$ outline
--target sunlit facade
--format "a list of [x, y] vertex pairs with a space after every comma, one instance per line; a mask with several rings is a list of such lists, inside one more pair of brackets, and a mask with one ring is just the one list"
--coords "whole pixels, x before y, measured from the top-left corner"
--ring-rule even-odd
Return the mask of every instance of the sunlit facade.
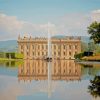
[[[81, 52], [81, 38], [79, 37], [70, 37], [66, 36], [65, 38], [51, 38], [51, 52], [52, 58], [57, 59], [74, 59], [74, 55]], [[19, 53], [25, 54], [24, 55], [24, 59], [43, 59], [47, 57], [48, 51], [47, 38], [37, 38], [27, 37], [21, 38], [19, 35], [18, 40], [18, 49]]]

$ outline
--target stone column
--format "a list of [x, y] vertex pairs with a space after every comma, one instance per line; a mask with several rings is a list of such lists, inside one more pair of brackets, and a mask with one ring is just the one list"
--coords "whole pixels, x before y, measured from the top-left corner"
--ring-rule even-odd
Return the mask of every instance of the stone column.
[[63, 44], [61, 44], [60, 47], [60, 59], [63, 59]]
[[72, 47], [71, 53], [72, 51], [72, 56], [71, 54], [72, 57], [70, 58], [74, 59], [75, 48], [75, 44], [74, 43], [70, 46]]
[[77, 44], [77, 50], [79, 54], [81, 51], [81, 43], [79, 41]]
[[27, 59], [27, 50], [26, 43], [24, 43], [24, 59]]
[[29, 51], [30, 49], [29, 53], [30, 57], [28, 58], [32, 59], [33, 57], [33, 47], [31, 42], [30, 44], [30, 48]]

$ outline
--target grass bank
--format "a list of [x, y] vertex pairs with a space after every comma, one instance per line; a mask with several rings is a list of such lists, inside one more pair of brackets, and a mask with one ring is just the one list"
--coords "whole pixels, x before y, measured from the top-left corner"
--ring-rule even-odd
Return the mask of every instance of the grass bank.
[[6, 58], [0, 58], [0, 61], [22, 61], [24, 59], [14, 59], [10, 58], [12, 59]]
[[96, 55], [92, 56], [85, 56], [82, 58], [81, 59], [81, 60], [90, 61], [100, 61], [100, 55]]

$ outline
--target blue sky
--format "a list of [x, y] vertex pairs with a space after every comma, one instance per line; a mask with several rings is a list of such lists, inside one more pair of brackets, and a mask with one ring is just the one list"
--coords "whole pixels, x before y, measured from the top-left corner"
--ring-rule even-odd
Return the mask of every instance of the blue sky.
[[65, 15], [67, 13], [85, 12], [88, 12], [95, 9], [99, 9], [100, 7], [100, 0], [0, 0], [0, 10], [8, 15], [15, 16], [17, 16], [19, 19], [31, 21], [37, 23], [45, 22], [46, 21], [55, 19], [57, 17]]
[[[79, 36], [80, 35], [83, 33], [78, 30], [79, 31], [74, 30], [72, 31], [68, 31], [69, 29], [65, 31], [64, 32], [62, 27], [61, 29], [62, 26], [67, 28], [68, 27], [72, 25], [69, 25], [75, 21], [75, 20], [78, 22], [78, 18], [77, 21], [76, 18], [77, 17], [79, 16], [79, 20], [80, 19], [80, 15], [84, 16], [88, 16], [87, 20], [88, 18], [89, 19], [91, 12], [95, 12], [96, 14], [96, 11], [99, 12], [100, 6], [100, 0], [0, 0], [0, 14], [2, 14], [6, 15], [7, 18], [8, 16], [8, 24], [9, 22], [9, 16], [10, 18], [10, 19], [15, 16], [16, 18], [14, 19], [18, 21], [18, 23], [22, 22], [29, 23], [33, 24], [35, 26], [36, 24], [36, 27], [35, 28], [42, 25], [45, 26], [48, 21], [56, 27], [56, 33], [59, 33], [60, 35], [60, 32], [65, 33], [70, 32], [72, 34], [73, 32], [77, 33], [80, 32]], [[4, 33], [5, 34], [14, 34], [11, 32], [6, 32], [10, 30], [7, 30], [5, 28], [3, 24], [1, 25], [0, 26], [0, 34]], [[16, 30], [16, 32], [21, 32], [19, 33], [23, 34], [23, 31], [24, 33], [27, 25], [28, 25], [28, 28], [31, 25], [25, 24], [24, 28], [20, 30]], [[33, 36], [35, 35], [34, 32], [38, 33], [41, 29], [37, 32], [37, 30], [33, 31], [29, 31], [30, 32], [31, 32]], [[61, 22], [63, 18], [67, 19], [68, 21], [65, 20], [66, 23], [62, 22]], [[70, 20], [74, 18], [75, 18], [75, 19], [73, 22], [68, 22], [70, 18]], [[19, 35], [17, 33], [13, 35], [15, 36]], [[5, 38], [7, 36], [3, 36], [4, 39]], [[69, 24], [66, 25], [67, 21]], [[27, 29], [27, 31], [26, 31], [27, 33], [29, 29]], [[59, 25], [59, 24], [63, 24], [64, 25]], [[3, 33], [4, 29], [6, 30], [5, 32], [4, 31]], [[76, 26], [72, 28], [74, 29]], [[85, 20], [84, 23], [86, 23]], [[7, 24], [6, 27], [7, 29]], [[12, 28], [14, 29], [13, 26]], [[68, 14], [68, 18], [67, 16]], [[9, 24], [8, 26], [10, 26]], [[11, 38], [13, 38], [12, 36]]]

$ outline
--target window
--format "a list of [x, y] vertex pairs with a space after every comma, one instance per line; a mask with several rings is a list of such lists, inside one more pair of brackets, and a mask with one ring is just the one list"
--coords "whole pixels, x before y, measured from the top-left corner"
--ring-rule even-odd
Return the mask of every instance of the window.
[[75, 53], [76, 54], [77, 54], [76, 50]]
[[27, 44], [27, 49], [29, 49], [29, 44]]
[[21, 51], [21, 54], [23, 54], [23, 51]]
[[54, 49], [56, 49], [56, 45], [54, 45]]
[[71, 52], [69, 52], [70, 57], [71, 56]]
[[40, 54], [40, 52], [38, 52], [38, 57]]
[[63, 46], [64, 50], [66, 47], [64, 44]]
[[58, 52], [59, 57], [60, 56], [60, 52]]
[[75, 49], [77, 49], [77, 45], [75, 45]]
[[44, 52], [42, 52], [42, 55], [44, 55]]
[[27, 44], [27, 48], [28, 50], [28, 46]]
[[23, 45], [21, 45], [21, 49], [23, 49]]
[[60, 45], [58, 45], [58, 49], [60, 49]]
[[65, 73], [65, 69], [64, 68], [63, 73]]
[[71, 45], [69, 45], [69, 49], [71, 49]]
[[65, 55], [65, 52], [62, 53]]
[[54, 52], [54, 55], [56, 55], [56, 52]]
[[33, 55], [34, 57], [34, 53], [33, 51]]
[[42, 45], [42, 49], [44, 49], [44, 45]]
[[53, 45], [51, 45], [51, 50], [53, 47]]
[[29, 54], [27, 51], [27, 56]]

